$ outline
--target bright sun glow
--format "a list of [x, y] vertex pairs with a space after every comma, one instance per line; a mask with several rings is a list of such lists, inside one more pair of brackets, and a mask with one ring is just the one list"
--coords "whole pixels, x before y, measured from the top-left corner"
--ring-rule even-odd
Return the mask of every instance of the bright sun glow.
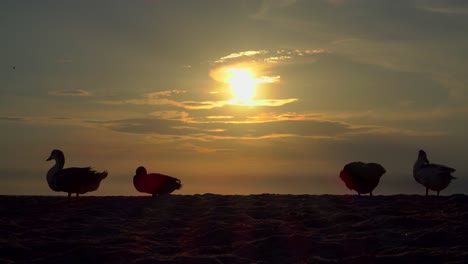
[[232, 92], [235, 98], [234, 100], [241, 103], [250, 105], [254, 96], [255, 96], [255, 92], [256, 80], [253, 75], [252, 72], [246, 69], [234, 68], [230, 68], [226, 70], [228, 73], [227, 82], [231, 84]]

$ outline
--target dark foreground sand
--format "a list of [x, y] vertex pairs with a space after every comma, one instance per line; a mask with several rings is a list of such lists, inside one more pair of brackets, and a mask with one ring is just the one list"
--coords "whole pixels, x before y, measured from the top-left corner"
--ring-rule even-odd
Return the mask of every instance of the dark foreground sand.
[[468, 263], [468, 197], [463, 195], [444, 197], [401, 196], [385, 196], [363, 197], [350, 196], [268, 195], [228, 196], [207, 194], [190, 196], [176, 195], [159, 198], [145, 197], [83, 197], [80, 203], [67, 207], [65, 197], [16, 196], [0, 196], [0, 263], [398, 263]]

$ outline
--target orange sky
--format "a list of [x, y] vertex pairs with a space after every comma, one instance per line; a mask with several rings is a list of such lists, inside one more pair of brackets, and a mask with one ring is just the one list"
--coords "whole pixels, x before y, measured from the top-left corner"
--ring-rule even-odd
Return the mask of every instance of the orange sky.
[[65, 153], [66, 166], [91, 166], [111, 173], [94, 195], [136, 195], [130, 181], [137, 167], [143, 165], [151, 172], [160, 172], [181, 178], [184, 185], [181, 194], [204, 193], [350, 193], [338, 177], [340, 169], [350, 161], [379, 162], [388, 170], [375, 194], [424, 193], [412, 177], [412, 167], [419, 149], [425, 149], [431, 161], [455, 167], [459, 178], [447, 189], [447, 193], [465, 192], [468, 182], [463, 177], [468, 170], [466, 159], [468, 109], [466, 105], [467, 89], [468, 4], [457, 1], [308, 1], [280, 0], [276, 1], [197, 1], [156, 1], [118, 2], [7, 1], [0, 3], [0, 9], [6, 11], [0, 29], [6, 40], [0, 43], [1, 70], [0, 75], [0, 143], [3, 149], [0, 161], [0, 194], [58, 194], [48, 189], [45, 176], [52, 163], [44, 162], [52, 149], [59, 148]]

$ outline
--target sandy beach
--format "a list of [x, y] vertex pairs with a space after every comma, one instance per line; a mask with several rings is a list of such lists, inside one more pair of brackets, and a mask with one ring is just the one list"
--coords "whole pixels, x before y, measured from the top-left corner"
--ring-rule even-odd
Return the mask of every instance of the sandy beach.
[[85, 196], [78, 203], [67, 206], [66, 197], [30, 196], [0, 196], [0, 263], [398, 263], [465, 263], [468, 256], [468, 198], [464, 195], [438, 197], [410, 196], [406, 195], [366, 197], [323, 195], [249, 195], [245, 196], [204, 194], [200, 195], [175, 195], [157, 198], [147, 197], [101, 197]]

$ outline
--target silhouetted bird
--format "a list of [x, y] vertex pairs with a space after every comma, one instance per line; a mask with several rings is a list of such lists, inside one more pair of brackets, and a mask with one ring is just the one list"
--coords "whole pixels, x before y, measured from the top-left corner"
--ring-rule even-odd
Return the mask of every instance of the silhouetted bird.
[[442, 165], [435, 164], [431, 164], [427, 158], [426, 151], [420, 150], [416, 161], [413, 168], [413, 175], [416, 181], [426, 187], [426, 196], [428, 196], [428, 190], [437, 191], [437, 196], [439, 196], [440, 191], [444, 189], [448, 186], [452, 179], [457, 179], [450, 174], [456, 171], [456, 170], [450, 167]]
[[47, 161], [54, 160], [56, 161], [55, 165], [47, 172], [47, 180], [49, 187], [53, 190], [58, 192], [60, 191], [69, 193], [67, 201], [70, 202], [70, 197], [72, 193], [76, 193], [76, 201], [78, 201], [80, 194], [97, 190], [101, 181], [108, 176], [107, 171], [101, 172], [100, 173], [93, 170], [89, 167], [78, 168], [74, 167], [63, 169], [65, 161], [64, 155], [62, 151], [55, 149], [51, 153]]
[[351, 190], [355, 190], [360, 197], [361, 194], [369, 193], [372, 197], [372, 192], [378, 184], [381, 177], [386, 171], [383, 166], [376, 163], [352, 162], [346, 165], [340, 173], [340, 177], [345, 183], [347, 188]]
[[136, 174], [133, 179], [134, 185], [137, 191], [150, 194], [154, 196], [172, 193], [172, 192], [181, 188], [182, 187], [181, 182], [179, 179], [166, 175], [157, 173], [153, 173], [147, 174], [146, 170], [142, 165], [136, 169]]

